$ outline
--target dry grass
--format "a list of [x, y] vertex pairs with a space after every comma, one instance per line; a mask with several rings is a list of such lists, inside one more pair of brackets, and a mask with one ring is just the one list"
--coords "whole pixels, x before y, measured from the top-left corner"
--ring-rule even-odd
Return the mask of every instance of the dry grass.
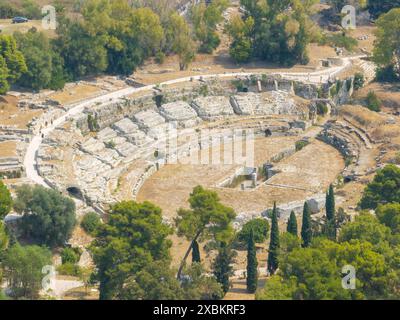
[[10, 96], [4, 96], [0, 101], [0, 125], [9, 126], [14, 126], [20, 129], [26, 129], [28, 124], [33, 118], [41, 115], [43, 111], [41, 110], [30, 110], [32, 109], [24, 110], [18, 108], [17, 103], [17, 98]]
[[14, 141], [6, 141], [4, 142], [0, 142], [0, 157], [14, 157], [17, 155], [16, 152], [16, 147], [17, 143]]
[[374, 128], [379, 126], [385, 123], [385, 118], [381, 115], [373, 111], [371, 111], [365, 107], [357, 105], [346, 105], [339, 109], [341, 115], [351, 119], [348, 120], [353, 120], [363, 127], [370, 128]]
[[384, 139], [389, 138], [389, 139], [399, 137], [400, 135], [400, 128], [399, 124], [393, 124], [389, 125], [381, 126], [372, 131], [372, 136], [376, 139], [380, 140]]
[[97, 87], [92, 85], [84, 84], [80, 83], [80, 84], [72, 86], [68, 86], [62, 90], [55, 93], [50, 96], [50, 98], [57, 101], [61, 104], [71, 104], [82, 100], [88, 98], [92, 97], [101, 92], [101, 89]]
[[383, 111], [390, 112], [394, 110], [400, 110], [400, 87], [398, 84], [394, 84], [380, 83], [375, 82], [366, 86], [360, 90], [356, 91], [353, 98], [360, 101], [365, 99], [370, 91], [373, 91], [382, 102], [383, 106]]
[[43, 29], [41, 20], [30, 20], [30, 21], [26, 23], [22, 23], [14, 24], [12, 23], [11, 19], [0, 19], [0, 29], [2, 34], [13, 34], [13, 33], [18, 31], [19, 32], [24, 33], [28, 32], [31, 28], [35, 28], [39, 31], [43, 31], [44, 32], [51, 37], [55, 37], [55, 33], [54, 30], [47, 30]]

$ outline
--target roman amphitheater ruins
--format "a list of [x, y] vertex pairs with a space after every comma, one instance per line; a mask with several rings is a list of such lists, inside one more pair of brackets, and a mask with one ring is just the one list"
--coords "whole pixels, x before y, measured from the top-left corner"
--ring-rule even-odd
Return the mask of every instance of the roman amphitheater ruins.
[[187, 199], [193, 187], [199, 184], [217, 191], [223, 202], [233, 207], [238, 214], [235, 224], [239, 226], [255, 216], [266, 216], [274, 201], [278, 202], [281, 219], [286, 219], [291, 210], [300, 212], [304, 199], [308, 199], [313, 211], [318, 212], [324, 205], [324, 191], [340, 174], [349, 180], [361, 175], [369, 168], [362, 162], [362, 151], [369, 149], [370, 139], [360, 129], [347, 122], [326, 120], [323, 124], [316, 125], [319, 107], [334, 115], [340, 105], [346, 102], [353, 92], [353, 78], [350, 71], [355, 65], [365, 69], [366, 74], [374, 72], [360, 57], [332, 59], [327, 67], [312, 73], [271, 74], [229, 73], [171, 80], [161, 84], [136, 87], [130, 86], [80, 102], [64, 105], [47, 100], [36, 103], [20, 101], [21, 108], [42, 108], [46, 111], [31, 123], [24, 154], [22, 174], [33, 182], [68, 193], [90, 209], [102, 213], [114, 202], [127, 199], [149, 200], [161, 207], [166, 221], [172, 221], [178, 208], [187, 206]]

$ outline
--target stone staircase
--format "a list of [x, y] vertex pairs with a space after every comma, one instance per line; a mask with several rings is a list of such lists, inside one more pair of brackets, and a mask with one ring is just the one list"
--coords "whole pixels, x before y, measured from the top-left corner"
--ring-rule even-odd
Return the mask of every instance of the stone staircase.
[[376, 71], [377, 67], [376, 66], [373, 62], [360, 59], [355, 62], [355, 65], [359, 66], [363, 71], [365, 78], [366, 82], [368, 83], [374, 80], [374, 79], [376, 75]]

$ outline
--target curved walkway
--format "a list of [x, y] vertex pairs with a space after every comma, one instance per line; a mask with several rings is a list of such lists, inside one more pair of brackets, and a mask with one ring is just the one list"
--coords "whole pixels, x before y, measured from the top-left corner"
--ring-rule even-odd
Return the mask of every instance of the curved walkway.
[[[37, 154], [43, 140], [42, 136], [45, 137], [57, 127], [64, 123], [68, 118], [83, 112], [85, 107], [93, 104], [106, 102], [117, 99], [139, 92], [154, 89], [157, 85], [154, 84], [138, 88], [129, 87], [94, 98], [85, 101], [76, 105], [70, 109], [63, 115], [56, 119], [39, 133], [33, 136], [28, 146], [24, 160], [24, 167], [26, 172], [26, 176], [35, 183], [50, 188], [45, 179], [38, 174], [37, 167]], [[330, 78], [334, 77], [348, 67], [352, 65], [352, 60], [361, 58], [363, 56], [357, 56], [353, 57], [347, 57], [342, 59], [343, 65], [333, 67], [323, 70], [310, 73], [267, 73], [270, 75], [280, 75], [285, 78], [292, 80], [297, 80], [317, 84], [327, 82]], [[187, 77], [171, 80], [158, 84], [161, 85], [169, 85], [186, 82], [193, 80], [197, 80], [213, 78], [228, 78], [238, 76], [248, 76], [256, 74], [262, 74], [261, 72], [255, 73], [254, 72], [246, 73], [229, 73]]]

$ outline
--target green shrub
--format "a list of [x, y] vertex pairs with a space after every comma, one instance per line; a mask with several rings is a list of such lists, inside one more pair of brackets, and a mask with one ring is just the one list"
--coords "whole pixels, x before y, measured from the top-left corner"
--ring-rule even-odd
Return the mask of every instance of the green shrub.
[[97, 120], [93, 115], [89, 114], [87, 118], [88, 126], [89, 130], [92, 132], [97, 132], [99, 130], [99, 126], [98, 125]]
[[165, 62], [166, 56], [164, 52], [160, 51], [158, 51], [155, 56], [155, 59], [156, 63], [161, 64], [163, 64]]
[[67, 264], [63, 264], [57, 267], [57, 272], [61, 275], [76, 276], [74, 277], [80, 276], [81, 272], [81, 268], [77, 265], [72, 263], [65, 263]]
[[367, 107], [369, 110], [377, 112], [381, 111], [381, 105], [382, 103], [375, 93], [376, 92], [370, 91], [369, 92], [366, 99]]
[[116, 147], [116, 143], [112, 140], [111, 140], [107, 142], [105, 142], [105, 147], [111, 149], [115, 148]]
[[320, 115], [324, 116], [325, 115], [328, 113], [328, 108], [326, 104], [327, 103], [319, 102], [318, 102], [316, 106], [317, 108], [317, 114]]
[[343, 34], [335, 34], [327, 36], [327, 41], [330, 45], [338, 47], [344, 48], [348, 51], [353, 52], [357, 46], [358, 45], [358, 41], [352, 37], [348, 37], [346, 34], [342, 33]]
[[300, 140], [296, 142], [295, 145], [296, 151], [300, 151], [301, 150], [310, 143], [308, 142], [310, 141], [304, 140]]
[[266, 219], [262, 218], [257, 218], [247, 222], [242, 228], [240, 232], [237, 235], [237, 240], [240, 242], [246, 243], [250, 234], [251, 230], [253, 231], [254, 241], [257, 243], [261, 243], [265, 241], [267, 239], [270, 228], [269, 223]]
[[78, 262], [79, 262], [80, 257], [81, 253], [81, 249], [77, 248], [71, 248], [67, 247], [62, 250], [61, 253], [62, 264], [70, 263], [74, 264]]
[[94, 212], [90, 212], [84, 216], [81, 222], [81, 227], [89, 234], [94, 235], [96, 231], [101, 223], [101, 222], [100, 218], [98, 214]]
[[203, 96], [208, 96], [209, 90], [208, 92], [208, 87], [205, 83], [205, 85], [202, 85], [199, 90], [199, 94]]
[[0, 3], [0, 18], [3, 19], [7, 19], [12, 18], [16, 16], [22, 16], [23, 14], [20, 10], [14, 7], [14, 6], [7, 3]]
[[394, 163], [399, 165], [400, 163], [400, 152], [397, 152], [394, 158]]
[[233, 80], [232, 83], [236, 88], [238, 92], [247, 92], [248, 90], [248, 89], [245, 84], [243, 80], [239, 79], [235, 79], [237, 80]]
[[382, 82], [398, 82], [400, 79], [399, 75], [396, 72], [393, 66], [391, 64], [390, 66], [378, 68], [376, 75], [376, 77], [377, 81]]
[[365, 79], [363, 74], [361, 73], [356, 73], [354, 79], [354, 89], [357, 90], [361, 89], [363, 87], [365, 83]]

